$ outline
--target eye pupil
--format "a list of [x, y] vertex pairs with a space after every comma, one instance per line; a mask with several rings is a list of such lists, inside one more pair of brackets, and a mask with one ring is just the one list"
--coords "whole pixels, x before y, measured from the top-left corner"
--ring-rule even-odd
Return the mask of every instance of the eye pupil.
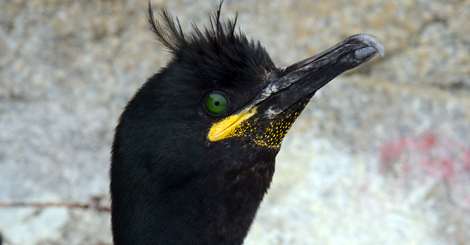
[[227, 99], [222, 95], [217, 93], [212, 93], [214, 94], [211, 94], [207, 97], [205, 102], [205, 106], [208, 112], [214, 115], [217, 115], [222, 113], [227, 109], [228, 103]]

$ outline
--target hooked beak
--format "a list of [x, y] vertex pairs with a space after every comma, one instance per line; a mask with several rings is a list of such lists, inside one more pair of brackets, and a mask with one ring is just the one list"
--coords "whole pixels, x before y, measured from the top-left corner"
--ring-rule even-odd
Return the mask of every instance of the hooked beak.
[[289, 66], [276, 69], [269, 74], [267, 80], [267, 85], [259, 95], [254, 99], [249, 107], [257, 106], [259, 112], [265, 111], [268, 118], [273, 118], [288, 108], [294, 103], [304, 99], [310, 99], [314, 94], [317, 91], [333, 79], [342, 73], [358, 66], [366, 62], [379, 53], [383, 56], [384, 52], [383, 46], [377, 38], [369, 34], [358, 34], [349, 37], [325, 51], [321, 53]]

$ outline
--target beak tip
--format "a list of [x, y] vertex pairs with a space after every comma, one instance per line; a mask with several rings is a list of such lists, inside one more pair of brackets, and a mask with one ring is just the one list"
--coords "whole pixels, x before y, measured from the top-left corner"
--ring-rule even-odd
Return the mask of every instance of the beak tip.
[[380, 45], [378, 50], [382, 57], [386, 56], [385, 55], [384, 49], [382, 45]]
[[381, 54], [381, 55], [383, 58], [385, 54], [383, 45], [382, 44], [379, 39], [372, 35], [364, 33], [360, 33], [362, 34], [357, 34], [352, 36], [347, 39], [350, 40], [355, 40], [363, 43], [370, 47], [372, 47], [377, 50], [377, 52]]

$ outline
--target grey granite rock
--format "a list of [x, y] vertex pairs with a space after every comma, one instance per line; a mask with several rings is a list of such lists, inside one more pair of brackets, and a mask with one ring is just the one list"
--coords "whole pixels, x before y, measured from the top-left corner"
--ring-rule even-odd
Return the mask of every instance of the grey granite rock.
[[[246, 34], [262, 42], [278, 66], [284, 66], [322, 51], [350, 35], [365, 32], [378, 36], [385, 48], [386, 56], [375, 58], [365, 65], [338, 78], [318, 93], [286, 137], [279, 155], [273, 185], [261, 208], [245, 244], [466, 244], [470, 239], [470, 109], [470, 0], [328, 1], [235, 1], [225, 0], [223, 15], [232, 17], [239, 11], [239, 25]], [[11, 0], [0, 3], [0, 202], [26, 201], [51, 202], [109, 203], [108, 188], [109, 151], [117, 119], [127, 101], [146, 79], [165, 65], [170, 57], [149, 33], [146, 22], [146, 1], [107, 1]], [[7, 244], [88, 244], [111, 243], [109, 214], [88, 210], [53, 208], [29, 208], [0, 208], [0, 229]], [[191, 21], [203, 25], [219, 1], [196, 0], [168, 1], [154, 0], [154, 8], [165, 6], [179, 18], [185, 30], [189, 30]]]

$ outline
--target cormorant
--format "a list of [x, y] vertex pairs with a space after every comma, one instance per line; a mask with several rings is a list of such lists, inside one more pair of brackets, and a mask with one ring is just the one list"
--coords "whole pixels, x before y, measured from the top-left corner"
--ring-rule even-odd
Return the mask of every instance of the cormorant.
[[115, 244], [242, 244], [262, 200], [270, 185], [275, 167], [275, 158], [280, 149], [282, 140], [291, 126], [317, 90], [342, 73], [364, 63], [378, 53], [383, 53], [383, 47], [377, 38], [367, 34], [360, 34], [352, 36], [320, 54], [286, 67], [277, 68], [261, 44], [248, 39], [240, 31], [235, 31], [236, 19], [220, 22], [221, 3], [216, 13], [210, 16], [210, 25], [202, 29], [195, 27], [190, 35], [183, 32], [178, 19], [174, 20], [164, 8], [160, 13], [160, 20], [156, 20], [149, 3], [149, 20], [151, 28], [156, 37], [173, 55], [167, 66], [148, 79], [129, 102], [121, 116], [115, 133], [111, 161], [112, 230]]

